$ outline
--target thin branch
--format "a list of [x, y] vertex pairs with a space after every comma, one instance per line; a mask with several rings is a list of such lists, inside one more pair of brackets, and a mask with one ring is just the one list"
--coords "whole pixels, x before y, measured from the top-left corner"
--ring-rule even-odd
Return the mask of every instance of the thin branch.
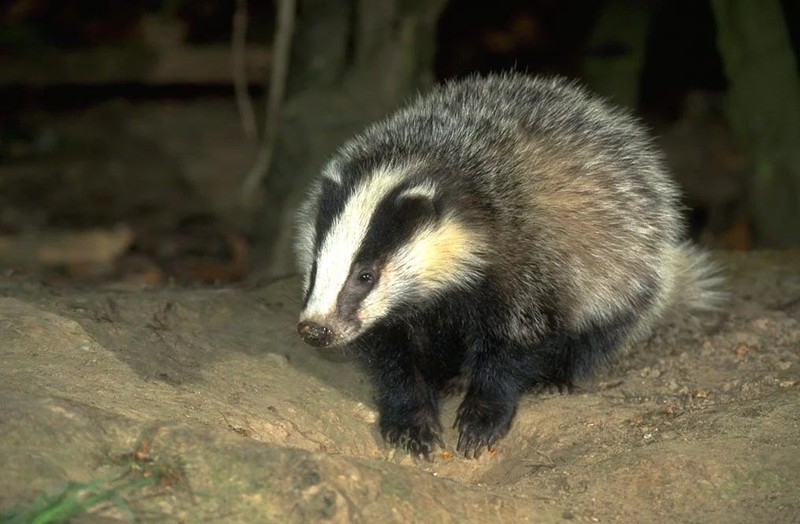
[[255, 201], [256, 191], [269, 171], [273, 157], [275, 140], [277, 136], [281, 107], [283, 101], [287, 80], [291, 41], [294, 30], [296, 10], [296, 0], [280, 0], [278, 4], [278, 15], [273, 48], [273, 56], [262, 139], [255, 163], [246, 177], [242, 187], [241, 202], [246, 207], [250, 207]]
[[247, 7], [247, 0], [236, 0], [236, 6], [232, 21], [232, 73], [237, 105], [245, 137], [248, 141], [255, 142], [257, 138], [257, 129], [255, 117], [255, 113], [248, 89], [249, 86], [246, 67], [246, 40], [248, 20]]

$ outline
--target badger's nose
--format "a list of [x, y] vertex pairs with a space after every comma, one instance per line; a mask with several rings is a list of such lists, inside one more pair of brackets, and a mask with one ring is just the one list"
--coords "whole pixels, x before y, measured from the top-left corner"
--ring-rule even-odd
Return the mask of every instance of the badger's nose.
[[325, 347], [331, 344], [333, 337], [333, 333], [331, 329], [327, 327], [312, 321], [304, 320], [298, 324], [297, 332], [307, 344], [317, 347]]

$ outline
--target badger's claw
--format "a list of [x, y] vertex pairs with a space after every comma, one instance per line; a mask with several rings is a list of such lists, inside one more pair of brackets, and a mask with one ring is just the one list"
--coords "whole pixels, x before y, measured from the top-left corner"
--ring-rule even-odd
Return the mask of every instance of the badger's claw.
[[402, 424], [382, 424], [381, 430], [381, 434], [384, 440], [389, 444], [404, 450], [414, 456], [423, 457], [427, 460], [431, 460], [430, 454], [434, 452], [437, 446], [444, 448], [444, 443], [441, 437], [441, 429], [437, 423], [435, 424], [401, 425]]
[[499, 404], [483, 402], [478, 399], [467, 397], [459, 408], [454, 426], [458, 428], [459, 434], [457, 445], [457, 451], [464, 454], [465, 458], [478, 458], [485, 449], [492, 450], [495, 443], [507, 434], [515, 414], [515, 407], [504, 404]]

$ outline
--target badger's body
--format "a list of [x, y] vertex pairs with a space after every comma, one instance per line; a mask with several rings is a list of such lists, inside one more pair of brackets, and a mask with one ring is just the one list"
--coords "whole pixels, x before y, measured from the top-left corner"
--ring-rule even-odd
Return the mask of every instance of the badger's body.
[[298, 331], [312, 346], [351, 345], [369, 370], [376, 388], [382, 436], [425, 456], [440, 439], [438, 396], [456, 377], [466, 376], [468, 387], [458, 413], [459, 451], [471, 456], [492, 445], [509, 430], [520, 394], [536, 386], [569, 385], [626, 343], [646, 333], [672, 304], [701, 306], [711, 296], [709, 267], [700, 251], [684, 243], [676, 190], [650, 140], [636, 120], [564, 80], [507, 75], [469, 79], [437, 88], [345, 144], [324, 169], [300, 211], [297, 253], [304, 280], [304, 300]]

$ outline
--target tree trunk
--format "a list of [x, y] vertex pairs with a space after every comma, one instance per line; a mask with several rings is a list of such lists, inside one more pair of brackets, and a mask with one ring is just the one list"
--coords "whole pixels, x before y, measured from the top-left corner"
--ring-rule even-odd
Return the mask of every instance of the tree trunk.
[[587, 54], [583, 64], [583, 75], [590, 87], [599, 93], [611, 98], [617, 103], [632, 109], [637, 107], [639, 99], [639, 86], [646, 48], [649, 23], [652, 12], [650, 3], [637, 0], [611, 0], [605, 4], [588, 43]]
[[413, 92], [431, 83], [437, 19], [446, 0], [303, 0], [301, 5], [292, 46], [286, 101], [283, 107], [272, 168], [264, 183], [264, 203], [258, 215], [257, 233], [261, 252], [255, 254], [261, 261], [258, 273], [266, 277], [278, 277], [294, 272], [292, 248], [294, 212], [310, 181], [338, 146], [369, 123], [387, 114]]
[[786, 25], [779, 0], [763, 0], [756, 2], [737, 0], [711, 0], [717, 26], [718, 42], [729, 83], [727, 113], [732, 126], [752, 163], [753, 175], [748, 188], [756, 238], [760, 244], [778, 247], [800, 244], [800, 129], [800, 80]]

